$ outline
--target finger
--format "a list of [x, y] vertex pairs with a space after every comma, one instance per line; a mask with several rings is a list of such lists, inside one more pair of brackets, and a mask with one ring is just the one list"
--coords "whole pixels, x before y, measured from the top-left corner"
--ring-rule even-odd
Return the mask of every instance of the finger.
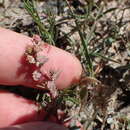
[[13, 94], [9, 92], [4, 91], [0, 91], [0, 128], [1, 128], [17, 124], [26, 123], [24, 122], [38, 121], [43, 120], [43, 119], [45, 115], [45, 111], [43, 110], [39, 110], [39, 105], [34, 102], [30, 100], [25, 99], [22, 97], [15, 94]]
[[[18, 84], [30, 86], [34, 86], [34, 83], [32, 79], [32, 68], [28, 66], [27, 62], [25, 59], [24, 55], [26, 48], [28, 44], [32, 44], [32, 39], [28, 37], [21, 34], [16, 33], [6, 29], [0, 28], [0, 73], [0, 82], [1, 84], [10, 85], [18, 85]], [[61, 89], [61, 88], [65, 88], [79, 81], [81, 75], [82, 69], [81, 65], [78, 59], [73, 56], [69, 53], [50, 45], [46, 44], [44, 44], [43, 48], [43, 52], [42, 52], [49, 60], [42, 66], [41, 71], [44, 72], [46, 71], [47, 72], [51, 70], [60, 71], [60, 74], [56, 82], [57, 87]]]
[[4, 128], [0, 129], [1, 130], [68, 130], [68, 129], [64, 127], [57, 124], [52, 123], [48, 122], [35, 122], [31, 123], [26, 123], [21, 125], [11, 126], [7, 128]]

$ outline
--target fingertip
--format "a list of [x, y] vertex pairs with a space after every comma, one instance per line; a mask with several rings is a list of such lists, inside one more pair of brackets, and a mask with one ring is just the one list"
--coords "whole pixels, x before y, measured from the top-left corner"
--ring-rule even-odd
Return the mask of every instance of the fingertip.
[[79, 82], [81, 75], [82, 71], [82, 67], [80, 61], [73, 55], [68, 52], [53, 46], [49, 45], [48, 44], [49, 52], [45, 51], [43, 52], [46, 57], [48, 57], [49, 60], [45, 64], [42, 68], [43, 73], [46, 70], [48, 72], [51, 70], [58, 71], [60, 72], [58, 78], [56, 80], [56, 85], [58, 89], [63, 89], [68, 87]]
[[40, 110], [39, 112], [39, 105], [34, 102], [30, 100], [28, 100], [22, 97], [12, 93], [5, 91], [0, 91], [0, 128], [7, 127], [11, 125], [19, 124], [32, 121], [36, 121], [43, 120], [43, 119], [45, 115], [45, 111], [44, 110]]

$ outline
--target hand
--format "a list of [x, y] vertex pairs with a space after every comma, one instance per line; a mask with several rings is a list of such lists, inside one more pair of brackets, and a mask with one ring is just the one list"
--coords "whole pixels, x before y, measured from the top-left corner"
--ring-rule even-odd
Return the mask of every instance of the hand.
[[[29, 67], [26, 60], [24, 59], [25, 57], [25, 52], [28, 45], [32, 45], [32, 39], [26, 36], [1, 28], [0, 29], [0, 84], [5, 85], [9, 85], [10, 88], [12, 84], [13, 85], [22, 85], [28, 87], [36, 87], [35, 82], [32, 77], [32, 68]], [[7, 130], [5, 129], [12, 130], [16, 129], [25, 130], [34, 130], [38, 128], [39, 129], [46, 130], [48, 126], [48, 128], [55, 128], [53, 127], [57, 128], [52, 130], [64, 129], [59, 126], [58, 125], [46, 122], [40, 122], [42, 121], [45, 114], [44, 110], [41, 110], [40, 114], [37, 113], [38, 105], [36, 105], [33, 101], [25, 99], [24, 98], [9, 92], [3, 91], [1, 89], [0, 94], [0, 126], [1, 130]], [[51, 70], [55, 71], [60, 70], [60, 74], [57, 80], [56, 81], [56, 85], [58, 89], [62, 89], [68, 87], [73, 84], [79, 81], [81, 75], [82, 69], [80, 62], [75, 57], [68, 53], [64, 51], [53, 46], [49, 45], [45, 43], [43, 46], [43, 49], [42, 53], [49, 59], [40, 69], [40, 71], [44, 74], [45, 72], [49, 72]], [[20, 125], [15, 128], [13, 127], [16, 127], [12, 125]], [[25, 122], [30, 122], [28, 123]]]

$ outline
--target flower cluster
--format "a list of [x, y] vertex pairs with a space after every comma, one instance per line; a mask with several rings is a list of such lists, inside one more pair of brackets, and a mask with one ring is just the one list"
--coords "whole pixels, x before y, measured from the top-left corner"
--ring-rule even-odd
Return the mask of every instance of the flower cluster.
[[48, 72], [44, 71], [46, 72], [41, 72], [41, 68], [48, 60], [48, 58], [41, 53], [38, 53], [44, 50], [43, 49], [43, 44], [45, 43], [43, 43], [38, 35], [34, 35], [32, 39], [32, 43], [33, 43], [32, 45], [28, 45], [26, 49], [25, 56], [26, 54], [26, 60], [27, 60], [29, 64], [33, 64], [34, 65], [36, 69], [32, 72], [32, 77], [35, 82], [37, 82], [37, 85], [35, 86], [39, 87], [49, 90], [51, 97], [53, 98], [57, 97], [58, 93], [57, 89], [55, 85], [55, 81], [59, 75], [59, 72], [55, 72], [51, 70]]
[[39, 56], [39, 52], [43, 50], [43, 46], [42, 48], [43, 43], [38, 35], [34, 35], [32, 39], [33, 45], [28, 45], [26, 49], [26, 57], [28, 58], [26, 58], [29, 63], [31, 64], [35, 64], [36, 66], [37, 67], [41, 67], [44, 63], [45, 65], [45, 61], [46, 63], [48, 59], [46, 56], [40, 54]]

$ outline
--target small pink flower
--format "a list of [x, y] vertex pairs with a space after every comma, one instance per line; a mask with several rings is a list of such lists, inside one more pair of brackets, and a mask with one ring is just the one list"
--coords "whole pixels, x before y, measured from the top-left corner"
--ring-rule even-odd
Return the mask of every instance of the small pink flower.
[[34, 44], [36, 45], [33, 45], [33, 49], [35, 53], [42, 51], [43, 49], [40, 43], [38, 46], [38, 44]]
[[35, 81], [39, 81], [40, 80], [42, 76], [41, 72], [40, 72], [36, 70], [32, 73], [33, 80]]
[[39, 35], [35, 35], [33, 36], [33, 40], [37, 45], [41, 40], [41, 39]]
[[31, 64], [35, 64], [36, 62], [34, 57], [30, 55], [27, 55], [27, 61]]

